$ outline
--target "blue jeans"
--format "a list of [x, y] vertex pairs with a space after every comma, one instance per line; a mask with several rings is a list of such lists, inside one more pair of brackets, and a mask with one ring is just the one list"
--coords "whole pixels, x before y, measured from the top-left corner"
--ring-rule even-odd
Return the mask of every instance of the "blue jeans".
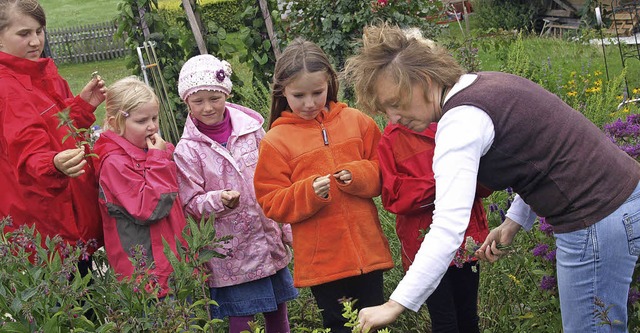
[[[557, 271], [561, 310], [564, 333], [603, 332], [627, 332], [627, 299], [634, 268], [640, 252], [640, 184], [625, 203], [611, 214], [590, 227], [569, 233], [555, 234], [557, 250]], [[606, 310], [607, 319], [602, 317]]]

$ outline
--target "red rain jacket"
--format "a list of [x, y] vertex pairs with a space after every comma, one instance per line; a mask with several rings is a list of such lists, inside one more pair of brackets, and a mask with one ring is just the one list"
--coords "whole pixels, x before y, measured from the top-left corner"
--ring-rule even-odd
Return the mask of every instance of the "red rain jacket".
[[[412, 131], [403, 126], [390, 124], [385, 129], [382, 137], [378, 146], [378, 153], [382, 178], [382, 202], [385, 209], [396, 214], [396, 229], [402, 248], [402, 264], [406, 272], [414, 259], [423, 239], [424, 234], [428, 229], [432, 222], [435, 194], [435, 181], [432, 166], [435, 141], [436, 123], [432, 123], [427, 129], [420, 133]], [[479, 186], [473, 205], [469, 225], [465, 234], [465, 240], [469, 235], [477, 242], [483, 242], [488, 234], [488, 225], [486, 215], [481, 198], [489, 195], [491, 191]]]
[[58, 128], [59, 122], [56, 114], [68, 107], [76, 127], [87, 128], [95, 122], [94, 107], [78, 97], [73, 96], [66, 81], [60, 76], [53, 61], [48, 58], [32, 61], [0, 52], [0, 217], [12, 215], [14, 228], [23, 224], [34, 225], [44, 238], [59, 234], [67, 243], [74, 244], [79, 240], [97, 239], [100, 247], [102, 237], [101, 222], [97, 202], [97, 185], [93, 168], [93, 160], [89, 158], [84, 174], [76, 178], [69, 178], [57, 170], [53, 163], [53, 157], [63, 150], [75, 148], [76, 144], [72, 138], [62, 142], [69, 129], [65, 126]]

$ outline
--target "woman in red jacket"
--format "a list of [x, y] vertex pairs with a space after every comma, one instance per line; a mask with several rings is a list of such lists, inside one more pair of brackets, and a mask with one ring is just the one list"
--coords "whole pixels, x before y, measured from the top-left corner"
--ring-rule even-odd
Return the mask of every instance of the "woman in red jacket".
[[[0, 189], [0, 217], [11, 216], [14, 228], [24, 224], [33, 225], [44, 238], [60, 235], [64, 241], [72, 245], [89, 243], [99, 246], [101, 242], [101, 229], [100, 216], [97, 204], [97, 188], [91, 159], [85, 158], [86, 149], [72, 138], [62, 141], [69, 131], [68, 126], [59, 126], [58, 113], [66, 109], [77, 128], [87, 128], [95, 122], [94, 110], [104, 99], [104, 83], [99, 77], [91, 80], [78, 96], [74, 97], [66, 81], [59, 75], [52, 58], [40, 58], [44, 45], [44, 30], [46, 23], [44, 11], [36, 0], [0, 0]], [[89, 267], [90, 261], [81, 261], [81, 271]]]
[[[397, 124], [388, 124], [378, 146], [378, 154], [382, 176], [382, 202], [385, 209], [396, 214], [396, 229], [401, 245], [403, 269], [407, 271], [420, 247], [422, 241], [432, 222], [435, 194], [435, 182], [432, 163], [435, 146], [435, 135], [437, 123], [433, 123], [422, 132], [415, 132]], [[479, 332], [477, 309], [477, 301], [479, 281], [479, 266], [476, 259], [468, 255], [463, 243], [450, 266], [432, 295], [426, 301], [430, 315], [433, 332]], [[464, 238], [472, 237], [475, 243], [482, 243], [488, 235], [488, 225], [485, 211], [480, 196], [484, 197], [492, 193], [479, 187], [474, 200], [469, 223]]]

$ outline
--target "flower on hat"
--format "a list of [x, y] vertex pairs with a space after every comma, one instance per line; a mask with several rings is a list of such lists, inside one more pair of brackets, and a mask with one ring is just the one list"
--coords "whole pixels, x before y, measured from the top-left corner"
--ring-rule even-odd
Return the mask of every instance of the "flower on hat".
[[178, 93], [182, 100], [185, 102], [189, 95], [202, 90], [215, 91], [219, 91], [229, 95], [232, 89], [231, 75], [232, 71], [231, 66], [227, 61], [218, 59], [212, 55], [205, 54], [192, 57], [184, 64], [179, 74], [178, 87]]
[[223, 82], [226, 77], [226, 75], [223, 69], [221, 69], [216, 72], [216, 78], [218, 81], [219, 82]]

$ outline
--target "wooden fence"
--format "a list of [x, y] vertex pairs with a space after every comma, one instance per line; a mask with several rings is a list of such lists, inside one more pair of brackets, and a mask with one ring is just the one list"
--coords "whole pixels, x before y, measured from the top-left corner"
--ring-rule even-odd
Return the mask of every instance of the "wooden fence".
[[48, 51], [46, 48], [44, 53], [54, 59], [57, 64], [68, 63], [81, 63], [111, 59], [122, 57], [126, 55], [126, 50], [123, 38], [114, 39], [114, 35], [117, 29], [113, 21], [82, 26], [47, 30]]

